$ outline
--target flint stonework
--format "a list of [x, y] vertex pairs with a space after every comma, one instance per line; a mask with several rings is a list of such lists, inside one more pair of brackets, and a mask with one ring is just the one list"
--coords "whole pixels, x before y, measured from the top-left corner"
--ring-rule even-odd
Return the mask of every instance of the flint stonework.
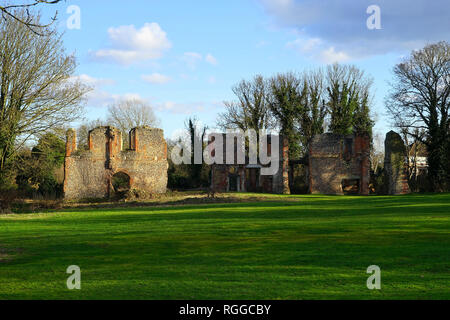
[[310, 193], [315, 194], [331, 194], [342, 195], [346, 193], [347, 187], [351, 192], [362, 195], [369, 195], [370, 167], [370, 139], [368, 136], [350, 135], [343, 135], [327, 133], [314, 136], [310, 144], [309, 155], [309, 183]]
[[166, 192], [168, 163], [167, 158], [167, 146], [162, 130], [145, 127], [134, 128], [130, 132], [130, 150], [122, 150], [122, 132], [114, 127], [98, 127], [89, 132], [88, 145], [90, 150], [82, 151], [77, 150], [75, 130], [70, 129], [67, 133], [65, 164], [64, 195], [66, 199], [107, 198], [112, 197], [115, 191], [112, 185], [112, 177], [118, 173], [124, 173], [129, 176], [130, 189], [140, 191], [146, 194], [158, 194]]
[[388, 194], [392, 195], [405, 194], [410, 193], [406, 172], [406, 163], [405, 159], [406, 149], [404, 142], [400, 135], [393, 131], [387, 132], [385, 143], [385, 180], [387, 184], [387, 190]]

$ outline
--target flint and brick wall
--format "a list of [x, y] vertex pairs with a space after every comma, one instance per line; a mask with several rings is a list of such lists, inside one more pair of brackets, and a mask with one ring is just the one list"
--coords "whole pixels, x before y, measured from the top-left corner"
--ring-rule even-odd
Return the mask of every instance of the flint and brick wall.
[[340, 195], [345, 194], [342, 185], [344, 180], [359, 180], [359, 194], [365, 195], [369, 195], [370, 167], [370, 138], [366, 136], [357, 136], [351, 135], [347, 136], [328, 133], [327, 134], [317, 135], [314, 137], [310, 145], [309, 156], [309, 178], [310, 192], [313, 194], [335, 194]]
[[393, 131], [387, 132], [385, 143], [385, 181], [387, 185], [386, 188], [388, 194], [392, 195], [405, 194], [410, 193], [409, 184], [408, 186], [406, 155], [406, 148], [403, 140], [399, 134]]
[[85, 151], [77, 151], [76, 144], [76, 133], [72, 129], [67, 132], [65, 167], [64, 194], [66, 199], [103, 198], [111, 197], [114, 193], [112, 182], [113, 175], [120, 172], [126, 173], [130, 178], [130, 188], [150, 194], [165, 193], [167, 185], [167, 171], [168, 167], [167, 156], [167, 147], [162, 130], [143, 127], [132, 129], [130, 133], [130, 150], [122, 150], [122, 133], [118, 129], [111, 127], [100, 127], [90, 131], [88, 140], [89, 150]]
[[[279, 170], [274, 176], [266, 176], [260, 175], [260, 169], [258, 169], [258, 180], [259, 184], [257, 187], [262, 191], [266, 193], [286, 194], [290, 194], [289, 185], [289, 176], [288, 172], [289, 168], [289, 157], [288, 159], [289, 150], [288, 139], [281, 136], [277, 136], [274, 138], [280, 139], [279, 146]], [[249, 164], [248, 156], [246, 159], [246, 164], [236, 164], [232, 165], [226, 164], [216, 164], [212, 165], [211, 174], [211, 188], [217, 192], [226, 192], [230, 191], [230, 175], [238, 176], [238, 191], [242, 192], [246, 192], [247, 179], [249, 171], [255, 168], [260, 168], [264, 166], [259, 165]], [[226, 146], [226, 134], [223, 134], [223, 158], [225, 163], [227, 151]], [[237, 147], [235, 144], [235, 164], [237, 161]], [[271, 153], [271, 144], [268, 142], [268, 153]]]

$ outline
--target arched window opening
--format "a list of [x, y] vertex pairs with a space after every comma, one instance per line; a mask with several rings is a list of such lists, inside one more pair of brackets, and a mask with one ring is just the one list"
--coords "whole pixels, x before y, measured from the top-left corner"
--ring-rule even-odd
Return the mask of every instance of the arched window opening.
[[119, 172], [115, 174], [114, 174], [112, 179], [112, 183], [114, 190], [115, 196], [121, 198], [123, 198], [130, 190], [131, 186], [130, 179], [129, 175], [123, 172]]

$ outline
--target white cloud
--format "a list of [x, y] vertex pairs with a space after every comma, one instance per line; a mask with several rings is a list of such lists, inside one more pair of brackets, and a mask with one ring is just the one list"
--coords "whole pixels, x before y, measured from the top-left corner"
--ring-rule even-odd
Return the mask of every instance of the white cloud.
[[75, 76], [69, 78], [68, 81], [75, 82], [79, 82], [92, 88], [92, 90], [87, 93], [86, 96], [88, 106], [93, 107], [102, 107], [106, 106], [114, 101], [114, 97], [109, 93], [101, 89], [103, 86], [114, 85], [116, 84], [116, 81], [112, 79], [100, 78], [96, 78], [86, 74], [83, 74]]
[[134, 25], [120, 26], [116, 28], [112, 27], [108, 29], [108, 33], [111, 44], [110, 48], [100, 50], [90, 53], [96, 60], [107, 61], [111, 61], [127, 65], [143, 61], [157, 59], [161, 58], [166, 50], [170, 49], [172, 46], [171, 42], [168, 40], [167, 35], [161, 28], [158, 23], [145, 23], [142, 28], [136, 29]]
[[94, 90], [87, 94], [88, 104], [89, 107], [98, 108], [103, 108], [122, 100], [134, 99], [138, 100], [145, 101], [139, 94], [135, 93], [117, 94], [113, 94], [109, 92], [102, 90]]
[[217, 59], [211, 54], [209, 53], [205, 56], [199, 53], [195, 52], [185, 52], [182, 57], [181, 60], [185, 62], [188, 67], [189, 68], [193, 70], [196, 69], [197, 65], [201, 62], [203, 62], [203, 61], [212, 65], [217, 65], [218, 63]]
[[222, 104], [218, 102], [202, 102], [180, 103], [171, 101], [167, 101], [162, 103], [153, 103], [155, 110], [160, 112], [164, 112], [176, 114], [191, 115], [189, 114], [204, 112], [209, 112], [215, 109], [222, 107]]
[[208, 63], [213, 65], [217, 65], [217, 63], [218, 63], [216, 58], [212, 55], [211, 54], [207, 54], [206, 58], [205, 59], [207, 63], [208, 61]]
[[316, 49], [322, 44], [322, 40], [318, 38], [311, 38], [307, 39], [303, 38], [298, 38], [295, 40], [291, 41], [287, 43], [287, 47], [296, 49], [302, 53], [309, 53]]
[[92, 90], [86, 94], [87, 102], [88, 107], [98, 107], [102, 108], [114, 103], [122, 99], [134, 99], [143, 100], [141, 96], [135, 93], [117, 94], [113, 94], [104, 90], [103, 87], [106, 86], [115, 85], [116, 81], [112, 79], [96, 78], [86, 74], [82, 74], [80, 75], [71, 77], [68, 81], [76, 81], [89, 86], [94, 90]]
[[344, 52], [343, 51], [337, 52], [334, 47], [331, 47], [327, 49], [322, 51], [319, 56], [320, 60], [321, 60], [325, 63], [330, 64], [344, 62], [350, 60], [350, 56]]
[[[450, 5], [449, 0], [415, 0], [412, 6], [410, 0], [379, 0], [375, 2], [381, 9], [381, 30], [368, 30], [366, 23], [368, 18], [367, 9], [375, 1], [371, 0], [320, 0], [259, 0], [268, 14], [272, 16], [276, 24], [289, 30], [294, 30], [302, 39], [320, 39], [321, 43], [318, 48], [311, 50], [311, 54], [317, 54], [318, 59], [327, 60], [336, 60], [357, 59], [389, 53], [404, 53], [422, 47], [427, 43], [450, 39], [450, 20], [448, 16]], [[303, 43], [303, 55], [308, 49], [308, 43]], [[301, 50], [298, 44], [296, 49]], [[315, 45], [314, 41], [309, 44]]]
[[87, 107], [98, 108], [96, 107], [101, 108], [106, 107], [116, 101], [113, 95], [108, 92], [101, 90], [95, 89], [87, 94], [86, 96], [87, 100]]
[[167, 112], [177, 114], [187, 114], [185, 115], [191, 114], [194, 112], [201, 112], [205, 111], [205, 107], [204, 104], [200, 103], [178, 103], [171, 101], [167, 101], [165, 102], [156, 104], [155, 109], [162, 112]]
[[112, 85], [116, 84], [116, 81], [112, 79], [101, 78], [97, 78], [90, 76], [86, 74], [81, 74], [81, 75], [69, 77], [69, 81], [77, 81], [89, 86], [94, 87], [102, 86], [107, 85]]
[[195, 52], [185, 52], [183, 55], [182, 59], [190, 69], [195, 69], [197, 65], [197, 63], [201, 61], [203, 58], [204, 57], [200, 54]]
[[301, 54], [305, 55], [312, 59], [318, 60], [325, 63], [329, 64], [349, 61], [352, 57], [347, 53], [343, 51], [337, 51], [334, 46], [328, 47], [326, 43], [322, 39], [316, 38], [299, 38], [295, 40], [287, 43], [287, 47], [292, 48], [296, 50]]
[[149, 102], [146, 99], [142, 98], [140, 94], [134, 93], [127, 93], [125, 94], [113, 94], [112, 97], [113, 97], [115, 101], [124, 100], [137, 100], [145, 102]]
[[167, 83], [172, 80], [171, 79], [170, 77], [162, 74], [156, 73], [152, 73], [154, 74], [147, 75], [143, 75], [141, 76], [142, 80], [143, 80], [149, 83], [156, 84], [163, 84]]
[[303, 50], [306, 52], [309, 52], [313, 50], [323, 42], [318, 38], [312, 38], [310, 39], [309, 39], [303, 44], [302, 49]]

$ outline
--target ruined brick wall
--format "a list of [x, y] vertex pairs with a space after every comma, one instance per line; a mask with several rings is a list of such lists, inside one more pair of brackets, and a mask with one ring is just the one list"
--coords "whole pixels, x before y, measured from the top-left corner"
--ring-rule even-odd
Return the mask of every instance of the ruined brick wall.
[[[213, 164], [211, 167], [211, 188], [217, 192], [227, 192], [232, 191], [231, 186], [230, 179], [235, 179], [236, 185], [235, 184], [236, 190], [234, 191], [245, 192], [246, 190], [246, 173], [244, 164], [237, 164], [238, 161], [237, 156], [237, 143], [234, 144], [234, 164], [226, 164], [227, 154], [227, 145], [226, 134], [221, 134], [223, 139], [222, 154], [223, 164]], [[212, 135], [208, 139], [209, 143], [212, 143], [213, 141]], [[212, 156], [216, 156], [216, 150], [212, 150]], [[219, 133], [215, 133], [215, 135], [219, 135]], [[210, 144], [209, 148], [213, 146]]]
[[229, 173], [228, 170], [229, 166], [225, 165], [212, 165], [211, 170], [211, 189], [215, 191], [216, 192], [227, 192], [228, 190], [228, 177]]
[[365, 195], [369, 194], [370, 167], [370, 138], [365, 136], [357, 136], [351, 135], [347, 136], [328, 133], [315, 136], [310, 144], [309, 155], [309, 185], [311, 194], [335, 194], [340, 195], [345, 194], [342, 185], [345, 180], [349, 181], [351, 180], [358, 181], [358, 193]]
[[211, 188], [217, 192], [228, 192], [232, 191], [230, 184], [230, 177], [233, 176], [238, 179], [236, 180], [237, 185], [236, 187], [238, 192], [246, 192], [246, 173], [245, 166], [241, 165], [228, 165], [224, 164], [220, 165], [213, 164], [211, 171]]
[[76, 151], [76, 134], [74, 130], [69, 130], [67, 134], [65, 165], [64, 194], [66, 199], [101, 198], [113, 196], [112, 178], [114, 174], [122, 172], [130, 176], [130, 188], [145, 192], [149, 194], [166, 192], [168, 163], [167, 158], [167, 147], [162, 130], [143, 127], [133, 129], [130, 133], [131, 150], [122, 150], [122, 135], [119, 129], [111, 127], [99, 127], [89, 132], [89, 151]]
[[277, 173], [273, 177], [273, 192], [277, 194], [290, 194], [289, 181], [289, 146], [288, 139], [280, 135], [279, 150], [279, 169]]
[[[247, 177], [249, 177], [249, 170], [257, 168], [262, 168], [263, 166], [259, 164], [249, 164], [249, 160], [247, 156], [246, 159], [245, 164], [236, 164], [232, 165], [228, 164], [224, 164], [220, 165], [216, 164], [212, 165], [211, 174], [211, 188], [218, 192], [226, 192], [230, 191], [230, 177], [234, 176], [238, 176], [238, 191], [243, 192], [247, 191]], [[289, 160], [288, 156], [289, 150], [288, 140], [285, 138], [276, 136], [275, 139], [280, 139], [279, 146], [279, 170], [274, 176], [264, 176], [260, 175], [260, 170], [258, 170], [258, 183], [257, 188], [267, 193], [288, 194], [290, 193], [289, 186], [289, 177], [288, 173], [289, 167]], [[223, 158], [225, 162], [227, 152], [226, 139], [226, 135], [223, 133]], [[235, 163], [237, 163], [237, 145], [235, 145], [234, 156], [235, 154]], [[271, 144], [269, 140], [268, 145], [268, 154], [271, 154]]]
[[403, 140], [399, 134], [393, 131], [387, 132], [385, 143], [385, 178], [387, 193], [391, 195], [404, 194], [410, 193], [407, 177], [406, 168], [406, 148]]

